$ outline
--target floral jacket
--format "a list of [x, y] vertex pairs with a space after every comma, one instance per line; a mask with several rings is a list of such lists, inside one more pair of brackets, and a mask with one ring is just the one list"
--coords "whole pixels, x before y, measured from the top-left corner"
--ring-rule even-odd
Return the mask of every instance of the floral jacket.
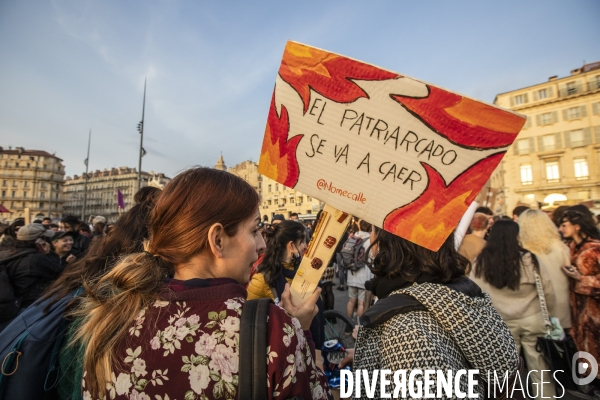
[[[117, 345], [113, 365], [112, 381], [107, 385], [106, 399], [150, 400], [219, 399], [237, 399], [238, 383], [240, 317], [247, 293], [245, 287], [230, 279], [192, 280], [186, 281], [171, 280], [168, 290], [164, 291], [155, 303], [141, 311], [130, 328], [127, 337]], [[303, 332], [298, 320], [289, 316], [283, 309], [275, 305], [270, 305], [267, 332], [267, 368], [269, 392], [269, 399], [286, 399], [296, 395], [306, 399], [327, 399], [329, 391], [323, 372], [316, 367], [314, 346], [310, 333]], [[92, 398], [86, 390], [86, 373], [84, 373], [83, 386], [83, 398], [87, 400]]]

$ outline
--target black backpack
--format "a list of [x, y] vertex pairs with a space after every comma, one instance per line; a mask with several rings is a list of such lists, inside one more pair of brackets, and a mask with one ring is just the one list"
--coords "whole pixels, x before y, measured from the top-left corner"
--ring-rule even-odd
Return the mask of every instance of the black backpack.
[[364, 240], [362, 238], [352, 235], [351, 234], [344, 244], [340, 252], [341, 260], [341, 267], [346, 270], [352, 271], [353, 272], [358, 270], [366, 265], [365, 260], [365, 251], [363, 247]]
[[[34, 249], [26, 249], [8, 257], [0, 260], [0, 324], [7, 323], [17, 316], [21, 307], [21, 300], [15, 296], [14, 289], [9, 275], [7, 269], [10, 262], [26, 256], [28, 254], [38, 252]], [[0, 327], [0, 333], [2, 330]]]
[[53, 399], [57, 396], [55, 388], [60, 376], [59, 365], [59, 354], [69, 322], [64, 317], [65, 308], [72, 299], [81, 293], [84, 289], [79, 289], [58, 301], [46, 310], [52, 299], [34, 303], [12, 321], [4, 330], [0, 336], [0, 360], [2, 360], [0, 378], [0, 400], [7, 399]]
[[[240, 364], [239, 362], [238, 389], [238, 400], [262, 400], [268, 398], [267, 374], [267, 319], [269, 306], [272, 301], [269, 297], [245, 301], [240, 322], [239, 350]], [[303, 398], [299, 396], [295, 396], [287, 400], [302, 400]]]

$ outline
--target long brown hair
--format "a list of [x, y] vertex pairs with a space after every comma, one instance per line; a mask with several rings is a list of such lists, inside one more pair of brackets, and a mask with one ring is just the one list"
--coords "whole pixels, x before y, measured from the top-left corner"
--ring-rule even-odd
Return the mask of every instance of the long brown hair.
[[87, 254], [67, 267], [61, 275], [47, 290], [41, 301], [49, 298], [53, 298], [48, 307], [71, 292], [83, 286], [84, 280], [89, 283], [98, 279], [102, 276], [124, 255], [143, 251], [143, 242], [149, 238], [148, 226], [150, 214], [161, 191], [159, 188], [146, 187], [139, 190], [134, 197], [136, 204], [119, 218], [115, 224], [113, 230], [102, 239], [92, 241]]
[[222, 224], [227, 235], [232, 236], [236, 234], [239, 224], [256, 213], [260, 199], [258, 193], [245, 181], [227, 172], [208, 168], [198, 167], [183, 172], [166, 185], [151, 215], [149, 240], [145, 245], [146, 252], [132, 254], [125, 257], [108, 273], [99, 280], [85, 285], [87, 296], [73, 315], [82, 319], [82, 323], [73, 340], [79, 340], [85, 349], [84, 360], [84, 370], [89, 378], [89, 390], [93, 398], [101, 397], [110, 379], [114, 348], [125, 336], [128, 328], [141, 310], [153, 302], [162, 288], [164, 279], [170, 268], [187, 261], [208, 247], [208, 231], [215, 222]]

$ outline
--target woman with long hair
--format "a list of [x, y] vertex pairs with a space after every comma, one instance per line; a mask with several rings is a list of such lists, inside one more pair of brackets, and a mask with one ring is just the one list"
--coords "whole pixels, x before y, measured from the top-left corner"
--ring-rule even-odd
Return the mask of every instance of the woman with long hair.
[[[42, 300], [50, 299], [48, 309], [60, 299], [81, 288], [86, 284], [95, 282], [108, 272], [122, 256], [136, 252], [143, 252], [143, 242], [148, 239], [148, 227], [149, 217], [161, 190], [153, 187], [143, 187], [134, 196], [135, 205], [118, 219], [113, 230], [102, 239], [97, 239], [92, 242], [86, 255], [70, 264], [56, 281], [49, 287]], [[81, 390], [83, 355], [82, 348], [70, 340], [80, 323], [80, 320], [71, 321], [59, 358], [61, 375], [57, 385], [57, 398], [64, 399], [77, 398], [81, 396]], [[68, 307], [75, 307], [80, 298], [75, 298]]]
[[569, 296], [569, 284], [567, 276], [563, 272], [563, 266], [570, 266], [570, 257], [569, 248], [563, 243], [559, 232], [555, 225], [545, 212], [537, 209], [529, 209], [522, 213], [518, 221], [520, 232], [519, 236], [520, 238], [521, 246], [534, 254], [541, 264], [545, 266], [552, 282], [556, 300], [555, 313], [553, 316], [558, 318], [563, 328], [567, 329], [571, 327], [571, 318]]
[[277, 224], [271, 225], [265, 228], [265, 235], [266, 249], [262, 262], [257, 269], [257, 273], [253, 275], [248, 287], [248, 299], [252, 299], [269, 297], [277, 303], [278, 303], [286, 283], [291, 283], [307, 246], [306, 239], [306, 231], [300, 222], [289, 220], [285, 220]]
[[[438, 251], [430, 250], [378, 228], [372, 227], [370, 252], [374, 257], [371, 268], [375, 277], [365, 285], [380, 299], [360, 317], [355, 350], [341, 363], [342, 367], [353, 358], [353, 370], [377, 370], [406, 371], [406, 377], [414, 370], [434, 370], [451, 371], [478, 369], [480, 378], [487, 379], [489, 373], [513, 375], [517, 370], [519, 361], [514, 342], [506, 326], [492, 305], [490, 299], [464, 274], [469, 261], [455, 250], [454, 234], [450, 235]], [[468, 382], [466, 376], [455, 377], [462, 391], [467, 392]], [[487, 384], [480, 381], [474, 389], [477, 394], [485, 397]], [[435, 395], [439, 390], [434, 379], [429, 391]], [[378, 384], [374, 398], [382, 398]], [[411, 397], [423, 398], [423, 393], [415, 395], [409, 392]], [[436, 398], [453, 398], [445, 394]], [[404, 394], [399, 397], [410, 397]]]
[[[263, 260], [257, 269], [257, 273], [253, 275], [247, 288], [249, 300], [268, 297], [278, 303], [285, 288], [286, 283], [291, 284], [300, 264], [307, 246], [306, 239], [306, 230], [301, 223], [290, 220], [285, 220], [277, 224], [271, 225], [265, 229], [266, 248]], [[319, 352], [324, 342], [323, 304], [321, 298], [317, 302], [319, 311], [312, 322], [310, 329], [316, 348]]]
[[[167, 184], [157, 201], [149, 225], [149, 239], [144, 246], [144, 252], [134, 253], [122, 258], [109, 272], [96, 281], [85, 285], [87, 295], [72, 314], [83, 321], [74, 339], [81, 341], [84, 351], [83, 397], [87, 399], [172, 398], [236, 398], [238, 390], [239, 357], [240, 318], [246, 295], [245, 284], [249, 277], [250, 268], [264, 249], [264, 242], [259, 231], [259, 195], [249, 184], [232, 174], [210, 168], [193, 168], [180, 174]], [[279, 307], [270, 304], [267, 325], [267, 342], [269, 349], [267, 369], [269, 398], [282, 399], [297, 395], [307, 398], [326, 398], [327, 387], [324, 375], [314, 364], [314, 348], [310, 335], [304, 335], [316, 312], [315, 301], [319, 294], [317, 289], [301, 307], [294, 307], [287, 287], [282, 296], [282, 307], [298, 318], [293, 318]]]
[[519, 225], [514, 221], [502, 219], [494, 223], [486, 244], [477, 259], [470, 276], [483, 292], [488, 293], [494, 306], [507, 325], [514, 338], [518, 349], [523, 349], [524, 357], [533, 381], [539, 389], [536, 397], [554, 397], [555, 391], [554, 384], [548, 380], [543, 380], [540, 371], [549, 369], [541, 354], [535, 350], [537, 338], [546, 334], [535, 278], [535, 269], [539, 270], [545, 297], [550, 313], [554, 314], [555, 295], [551, 280], [546, 268], [533, 254], [519, 245]]
[[[588, 213], [569, 209], [562, 216], [560, 231], [565, 239], [570, 239], [570, 265], [563, 267], [563, 271], [569, 278], [572, 325], [571, 334], [577, 346], [578, 350], [587, 352], [600, 361], [600, 342], [597, 337], [600, 330], [600, 236], [593, 217]], [[600, 374], [599, 372], [593, 386], [596, 390], [600, 390]]]

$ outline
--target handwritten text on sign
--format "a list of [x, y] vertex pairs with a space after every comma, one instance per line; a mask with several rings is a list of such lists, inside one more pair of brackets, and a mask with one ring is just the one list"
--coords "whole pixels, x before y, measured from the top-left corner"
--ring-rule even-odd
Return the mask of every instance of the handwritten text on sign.
[[448, 236], [502, 158], [506, 150], [514, 140], [526, 120], [521, 116], [358, 61], [293, 42], [288, 42], [276, 82], [259, 163], [259, 172], [297, 190], [315, 197], [336, 208], [358, 216], [391, 232], [436, 251]]

